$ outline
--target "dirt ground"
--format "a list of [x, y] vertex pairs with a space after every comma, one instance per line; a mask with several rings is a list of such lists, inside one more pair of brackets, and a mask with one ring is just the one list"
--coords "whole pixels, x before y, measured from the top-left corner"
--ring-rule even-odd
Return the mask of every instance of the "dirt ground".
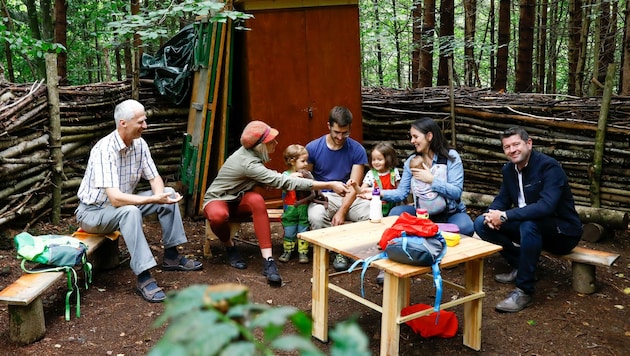
[[[616, 231], [615, 236], [599, 242], [580, 244], [603, 250], [619, 252], [621, 256], [611, 269], [597, 267], [598, 292], [585, 296], [572, 290], [571, 283], [571, 270], [568, 262], [548, 257], [542, 257], [534, 305], [522, 312], [514, 314], [497, 313], [493, 307], [514, 287], [495, 283], [492, 275], [507, 271], [507, 266], [499, 255], [489, 257], [484, 265], [484, 289], [487, 294], [483, 304], [482, 347], [479, 354], [498, 355], [625, 355], [630, 348], [630, 261], [630, 231]], [[120, 247], [123, 263], [115, 269], [96, 273], [92, 287], [81, 291], [81, 317], [64, 321], [65, 282], [61, 281], [44, 296], [47, 333], [43, 339], [27, 346], [13, 345], [8, 340], [8, 314], [6, 305], [0, 305], [0, 355], [145, 355], [162, 336], [164, 328], [152, 329], [151, 324], [163, 311], [164, 305], [145, 302], [135, 291], [135, 277], [129, 268], [127, 251], [123, 242]], [[204, 221], [187, 221], [185, 225], [189, 241], [182, 252], [204, 262], [203, 270], [196, 272], [164, 272], [156, 268], [152, 274], [166, 291], [177, 290], [193, 284], [241, 283], [249, 287], [254, 302], [276, 305], [292, 305], [308, 312], [311, 308], [311, 287], [312, 265], [297, 264], [296, 258], [286, 264], [278, 263], [284, 284], [281, 288], [270, 287], [262, 275], [262, 262], [250, 224], [244, 224], [238, 244], [249, 265], [247, 270], [236, 270], [226, 265], [224, 252], [217, 241], [213, 242], [213, 258], [203, 260]], [[374, 355], [379, 354], [380, 331], [380, 314], [334, 292], [330, 292], [329, 325], [354, 317], [370, 340], [370, 347]], [[463, 307], [454, 308], [460, 323], [457, 335], [450, 339], [424, 339], [405, 325], [401, 326], [400, 355], [436, 354], [478, 354], [462, 345]], [[5, 287], [19, 277], [21, 271], [13, 249], [0, 250], [0, 289]], [[434, 288], [428, 279], [413, 280], [411, 302], [433, 304]], [[39, 224], [28, 231], [35, 234], [67, 233], [75, 230], [74, 220], [69, 218], [59, 225]], [[160, 266], [162, 254], [159, 223], [148, 220], [145, 230]], [[370, 269], [366, 275], [365, 296], [379, 304], [382, 298], [382, 288], [373, 281], [378, 271]], [[338, 281], [360, 292], [359, 273], [335, 277]], [[444, 278], [462, 282], [464, 265], [443, 271]], [[281, 225], [273, 224], [275, 257], [281, 253]], [[448, 300], [457, 296], [457, 291], [444, 288], [443, 299]], [[314, 341], [327, 354], [330, 345]]]

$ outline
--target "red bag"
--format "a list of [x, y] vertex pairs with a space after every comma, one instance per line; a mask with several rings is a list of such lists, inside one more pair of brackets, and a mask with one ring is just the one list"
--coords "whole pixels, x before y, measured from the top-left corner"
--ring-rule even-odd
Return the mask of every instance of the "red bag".
[[401, 237], [401, 232], [406, 232], [407, 236], [433, 237], [438, 233], [439, 229], [438, 225], [430, 220], [425, 218], [420, 218], [413, 216], [407, 212], [403, 212], [391, 227], [385, 230], [380, 240], [379, 245], [381, 250], [385, 250], [389, 241], [395, 238]]
[[[458, 328], [458, 321], [454, 312], [441, 310], [436, 325], [436, 318], [439, 314], [435, 312], [428, 315], [417, 318], [406, 322], [406, 324], [412, 328], [414, 332], [426, 338], [432, 337], [449, 338], [453, 337], [456, 335]], [[423, 304], [416, 304], [403, 308], [401, 312], [401, 316], [405, 316], [417, 312], [427, 309], [434, 308], [429, 305]]]

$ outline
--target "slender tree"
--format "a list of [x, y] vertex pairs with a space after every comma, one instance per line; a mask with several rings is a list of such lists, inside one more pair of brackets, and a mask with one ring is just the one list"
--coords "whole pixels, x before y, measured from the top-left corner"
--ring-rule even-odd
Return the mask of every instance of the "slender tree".
[[475, 85], [474, 80], [477, 69], [475, 58], [474, 48], [475, 44], [477, 3], [477, 0], [464, 0], [465, 24], [465, 57], [464, 80], [465, 84], [471, 87]]
[[548, 5], [548, 0], [543, 0], [539, 3], [538, 10], [538, 15], [537, 40], [535, 44], [535, 47], [537, 51], [536, 72], [535, 92], [544, 92], [545, 85], [547, 46], [547, 39], [548, 31], [547, 27]]
[[507, 88], [508, 66], [509, 54], [511, 10], [511, 5], [510, 0], [499, 0], [499, 13], [498, 36], [497, 61], [496, 74], [496, 80], [493, 84], [493, 89], [497, 91], [505, 91]]
[[440, 3], [440, 20], [439, 43], [439, 62], [437, 84], [438, 86], [449, 85], [449, 59], [453, 59], [454, 33], [454, 0], [442, 0]]
[[419, 87], [431, 87], [433, 82], [433, 56], [435, 32], [435, 0], [424, 0], [423, 14], [422, 18], [423, 22], [422, 29], [422, 38], [420, 56], [419, 79]]
[[531, 92], [532, 88], [532, 81], [533, 75], [532, 71], [533, 63], [533, 49], [535, 21], [535, 10], [536, 0], [520, 0], [519, 35], [517, 59], [515, 89], [516, 92]]
[[[55, 42], [60, 44], [66, 48], [68, 48], [67, 43], [67, 0], [55, 0], [55, 15], [54, 34]], [[67, 51], [61, 51], [57, 56], [57, 73], [59, 77], [59, 85], [68, 85], [67, 70]]]
[[420, 1], [414, 1], [412, 9], [412, 49], [411, 84], [411, 88], [419, 88], [419, 79], [420, 57], [420, 49], [422, 45], [422, 9]]
[[625, 27], [623, 35], [622, 68], [621, 72], [620, 85], [620, 94], [625, 96], [630, 95], [630, 30], [630, 1], [626, 1], [625, 18]]

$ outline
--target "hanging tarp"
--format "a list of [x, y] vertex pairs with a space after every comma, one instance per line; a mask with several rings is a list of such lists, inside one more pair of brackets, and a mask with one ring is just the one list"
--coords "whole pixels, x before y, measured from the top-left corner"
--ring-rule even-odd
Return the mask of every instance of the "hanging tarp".
[[190, 101], [191, 90], [193, 74], [192, 69], [193, 57], [196, 33], [192, 24], [185, 27], [161, 47], [154, 56], [143, 53], [140, 68], [140, 78], [147, 79], [152, 79], [158, 91], [178, 106], [181, 104], [188, 105]]

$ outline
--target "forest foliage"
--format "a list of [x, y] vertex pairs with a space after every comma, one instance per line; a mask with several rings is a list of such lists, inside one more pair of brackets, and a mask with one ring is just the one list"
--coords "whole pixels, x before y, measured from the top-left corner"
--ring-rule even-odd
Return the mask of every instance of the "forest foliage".
[[[615, 91], [621, 95], [630, 85], [624, 85], [624, 80], [629, 80], [625, 41], [628, 24], [628, 1], [606, 0], [522, 0], [518, 2], [507, 0], [422, 0], [359, 0], [362, 59], [362, 84], [366, 87], [377, 86], [397, 88], [424, 87], [446, 85], [489, 88], [499, 91], [558, 93], [582, 96], [600, 95], [608, 66], [616, 65]], [[179, 0], [170, 2], [79, 0], [74, 1], [54, 0], [1, 0], [2, 20], [0, 24], [0, 74], [9, 82], [32, 82], [44, 78], [44, 53], [53, 51], [60, 54], [61, 84], [74, 85], [125, 79], [133, 76], [134, 64], [141, 53], [155, 53], [164, 42], [200, 15], [210, 15], [220, 22], [228, 18], [240, 20], [250, 17], [220, 1]]]

